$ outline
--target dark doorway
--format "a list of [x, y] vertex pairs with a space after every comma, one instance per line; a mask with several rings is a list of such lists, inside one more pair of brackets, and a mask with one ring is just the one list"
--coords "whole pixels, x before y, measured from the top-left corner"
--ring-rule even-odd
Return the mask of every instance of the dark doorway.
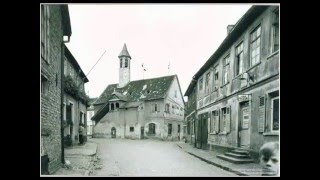
[[180, 142], [180, 125], [178, 125], [178, 139]]
[[203, 113], [202, 115], [201, 113], [196, 121], [195, 125], [197, 126], [195, 128], [196, 132], [196, 147], [200, 149], [208, 149], [207, 141], [208, 139], [208, 129], [207, 125], [208, 121], [208, 113]]
[[116, 138], [116, 129], [117, 128], [113, 127], [111, 129], [111, 136], [112, 138]]
[[155, 131], [156, 127], [154, 123], [150, 123], [149, 126], [149, 135], [155, 135]]
[[48, 175], [49, 174], [48, 170], [48, 166], [49, 160], [48, 155], [43, 155], [45, 156], [41, 156], [41, 174], [44, 175]]
[[141, 127], [141, 139], [144, 139], [144, 127]]

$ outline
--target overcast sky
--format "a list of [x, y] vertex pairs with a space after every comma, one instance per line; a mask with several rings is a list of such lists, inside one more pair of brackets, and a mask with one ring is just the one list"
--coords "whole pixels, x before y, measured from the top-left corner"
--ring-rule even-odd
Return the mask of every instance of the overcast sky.
[[[251, 6], [251, 4], [141, 4], [69, 4], [69, 9], [72, 32], [71, 40], [66, 45], [74, 56], [86, 75], [104, 52], [106, 52], [88, 76], [89, 82], [84, 86], [90, 97], [98, 97], [109, 84], [119, 83], [119, 61], [118, 56], [123, 47], [124, 43], [126, 43], [128, 51], [131, 56], [131, 80], [136, 80], [143, 79], [143, 71], [141, 65], [144, 64], [147, 71], [144, 74], [144, 79], [177, 74], [179, 79], [182, 92], [184, 94], [193, 76], [215, 51], [227, 35], [227, 25], [234, 24], [238, 21]], [[168, 65], [170, 61], [170, 73], [168, 70]]]

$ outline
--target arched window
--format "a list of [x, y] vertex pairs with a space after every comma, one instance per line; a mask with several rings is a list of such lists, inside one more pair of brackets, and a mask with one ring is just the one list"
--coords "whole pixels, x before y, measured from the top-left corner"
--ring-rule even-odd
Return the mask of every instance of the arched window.
[[165, 112], [170, 113], [169, 110], [170, 105], [168, 104], [166, 104], [165, 107]]
[[125, 59], [125, 67], [128, 67], [128, 59]]
[[150, 123], [149, 126], [149, 134], [151, 135], [155, 135], [155, 131], [156, 125], [154, 123]]
[[116, 103], [116, 108], [119, 108], [119, 103]]
[[111, 103], [111, 110], [114, 110], [114, 105], [115, 104]]

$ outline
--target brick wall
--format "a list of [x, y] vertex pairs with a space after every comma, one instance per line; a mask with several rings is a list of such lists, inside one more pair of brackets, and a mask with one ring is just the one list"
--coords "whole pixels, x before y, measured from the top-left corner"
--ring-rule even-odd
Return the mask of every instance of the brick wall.
[[41, 74], [45, 75], [48, 79], [47, 87], [45, 94], [41, 93], [41, 136], [43, 143], [43, 147], [49, 159], [48, 169], [50, 175], [61, 167], [61, 133], [60, 129], [61, 109], [61, 52], [62, 54], [61, 44], [63, 39], [61, 15], [60, 5], [49, 5], [50, 15], [50, 28], [49, 32], [50, 36], [49, 44], [50, 52], [49, 56], [50, 62], [48, 63], [41, 58]]

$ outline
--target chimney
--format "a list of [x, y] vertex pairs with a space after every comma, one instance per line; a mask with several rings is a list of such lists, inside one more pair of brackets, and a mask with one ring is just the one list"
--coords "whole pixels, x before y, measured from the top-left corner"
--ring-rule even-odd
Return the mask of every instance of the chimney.
[[227, 28], [227, 34], [228, 34], [233, 30], [234, 26], [235, 25], [228, 25]]

